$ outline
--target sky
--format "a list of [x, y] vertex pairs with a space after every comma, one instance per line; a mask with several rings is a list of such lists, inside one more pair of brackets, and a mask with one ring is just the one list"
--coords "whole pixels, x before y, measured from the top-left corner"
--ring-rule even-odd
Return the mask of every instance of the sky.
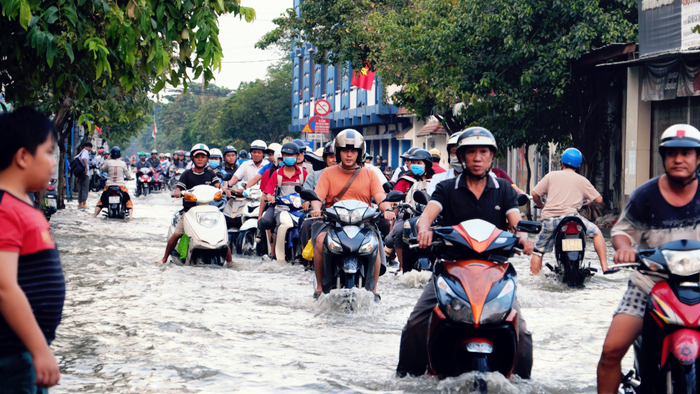
[[236, 90], [241, 82], [265, 78], [267, 67], [283, 56], [279, 52], [272, 50], [261, 50], [254, 48], [255, 43], [265, 34], [274, 29], [273, 19], [277, 18], [288, 8], [293, 7], [293, 0], [243, 0], [241, 5], [255, 8], [257, 19], [251, 23], [247, 23], [243, 20], [229, 15], [219, 18], [219, 26], [220, 30], [219, 37], [223, 52], [221, 71], [216, 75], [214, 83], [218, 86]]

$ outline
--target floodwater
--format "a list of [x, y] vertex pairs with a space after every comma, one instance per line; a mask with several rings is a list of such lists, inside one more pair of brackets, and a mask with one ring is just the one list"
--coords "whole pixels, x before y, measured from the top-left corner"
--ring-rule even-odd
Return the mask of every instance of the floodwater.
[[[256, 258], [235, 258], [234, 269], [200, 268], [153, 264], [162, 257], [171, 216], [182, 204], [161, 193], [135, 199], [135, 218], [129, 222], [92, 218], [92, 210], [78, 210], [74, 201], [50, 220], [58, 244], [67, 284], [64, 316], [52, 348], [59, 359], [61, 382], [51, 393], [281, 393], [285, 392], [306, 393], [470, 393], [475, 379], [471, 374], [443, 380], [432, 377], [398, 379], [394, 376], [401, 330], [430, 275], [426, 273], [388, 274], [380, 278], [379, 289], [383, 301], [375, 304], [368, 292], [356, 291], [352, 311], [333, 293], [313, 302], [312, 274], [302, 268]], [[569, 289], [550, 278], [529, 276], [529, 259], [516, 257], [513, 261], [519, 275], [518, 296], [534, 342], [533, 379], [526, 381], [490, 374], [487, 378], [490, 393], [595, 393], [595, 371], [605, 335], [614, 310], [626, 286], [627, 274], [597, 275], [582, 289]], [[589, 241], [587, 257], [597, 266], [597, 257]], [[99, 195], [91, 192], [88, 205], [93, 208]], [[628, 369], [632, 362], [629, 353], [622, 368]], [[551, 253], [544, 260], [553, 261]]]

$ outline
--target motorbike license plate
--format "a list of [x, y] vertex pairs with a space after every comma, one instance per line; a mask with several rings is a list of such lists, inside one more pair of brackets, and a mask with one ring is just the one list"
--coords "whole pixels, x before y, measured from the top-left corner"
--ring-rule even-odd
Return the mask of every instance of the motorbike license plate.
[[110, 196], [109, 199], [109, 204], [119, 204], [121, 201], [119, 196]]
[[575, 239], [562, 239], [562, 251], [568, 252], [571, 251], [581, 251], [583, 250], [582, 241], [579, 237]]
[[48, 205], [49, 207], [53, 208], [57, 208], [57, 201], [54, 199], [47, 199]]

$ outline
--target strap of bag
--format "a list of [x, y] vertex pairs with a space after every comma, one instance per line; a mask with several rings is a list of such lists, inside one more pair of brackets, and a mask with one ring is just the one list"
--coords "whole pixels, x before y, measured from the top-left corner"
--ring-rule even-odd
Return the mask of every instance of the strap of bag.
[[335, 198], [334, 196], [334, 203], [336, 203], [340, 201], [351, 185], [356, 178], [359, 174], [361, 170], [361, 168], [359, 168], [355, 170], [355, 171], [343, 188], [340, 192]]

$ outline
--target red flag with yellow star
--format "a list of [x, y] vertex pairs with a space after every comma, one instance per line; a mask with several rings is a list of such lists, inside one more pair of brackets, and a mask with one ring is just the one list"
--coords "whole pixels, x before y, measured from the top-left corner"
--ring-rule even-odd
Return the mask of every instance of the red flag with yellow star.
[[365, 67], [358, 71], [353, 71], [353, 76], [351, 82], [351, 86], [355, 86], [361, 89], [370, 90], [372, 89], [373, 84], [375, 76], [375, 72], [369, 71], [369, 67]]

